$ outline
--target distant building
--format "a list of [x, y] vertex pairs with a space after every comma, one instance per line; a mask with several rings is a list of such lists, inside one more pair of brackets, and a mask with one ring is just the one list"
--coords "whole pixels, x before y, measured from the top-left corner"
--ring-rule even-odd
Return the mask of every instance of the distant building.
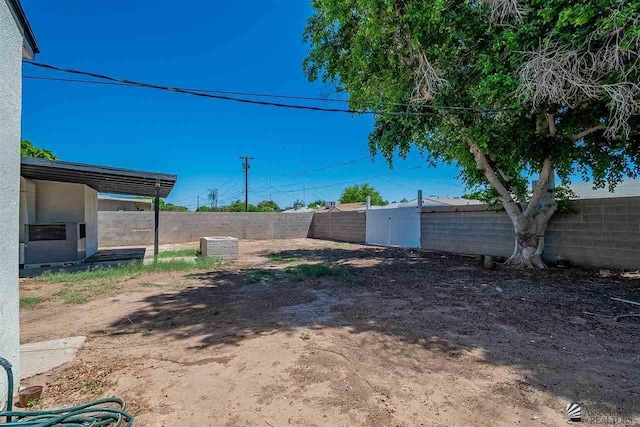
[[306, 207], [301, 207], [297, 209], [295, 208], [284, 210], [281, 212], [286, 213], [304, 213], [315, 212], [315, 210], [311, 208], [304, 206]]
[[327, 202], [326, 205], [315, 210], [315, 212], [319, 213], [328, 212], [339, 212], [358, 211], [362, 211], [366, 209], [366, 205], [365, 202], [345, 203], [341, 204], [337, 204], [334, 202]]
[[117, 197], [112, 196], [98, 195], [98, 211], [152, 211], [152, 199], [133, 198]]
[[78, 263], [97, 252], [98, 248], [98, 192], [144, 196], [151, 196], [157, 193], [159, 197], [167, 197], [175, 184], [177, 177], [173, 175], [84, 164], [33, 158], [22, 158], [20, 167], [19, 263], [24, 268]]
[[[437, 196], [431, 196], [429, 197], [422, 197], [422, 203], [423, 207], [432, 206], [463, 206], [484, 204], [482, 202], [477, 200], [461, 198]], [[418, 207], [418, 198], [403, 202], [392, 203], [384, 206], [372, 206], [371, 209], [382, 209], [408, 207]]]
[[612, 192], [607, 184], [604, 188], [593, 189], [594, 185], [592, 182], [571, 184], [570, 188], [578, 199], [595, 199], [606, 198], [629, 197], [640, 197], [640, 180], [636, 179], [626, 179], [614, 187], [613, 192]]

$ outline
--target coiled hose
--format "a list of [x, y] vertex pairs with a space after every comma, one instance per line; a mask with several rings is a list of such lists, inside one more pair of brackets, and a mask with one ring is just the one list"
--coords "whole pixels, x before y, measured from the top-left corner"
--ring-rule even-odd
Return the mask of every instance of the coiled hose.
[[[0, 356], [0, 365], [6, 372], [8, 384], [7, 411], [0, 411], [0, 420], [6, 416], [6, 422], [0, 421], [0, 427], [7, 427], [11, 426], [20, 427], [53, 427], [57, 426], [72, 427], [101, 427], [105, 426], [118, 427], [129, 427], [133, 425], [133, 416], [125, 410], [125, 402], [119, 398], [103, 398], [72, 407], [43, 411], [13, 411], [13, 380], [12, 365], [5, 359]], [[107, 405], [114, 405], [117, 407], [111, 407]]]

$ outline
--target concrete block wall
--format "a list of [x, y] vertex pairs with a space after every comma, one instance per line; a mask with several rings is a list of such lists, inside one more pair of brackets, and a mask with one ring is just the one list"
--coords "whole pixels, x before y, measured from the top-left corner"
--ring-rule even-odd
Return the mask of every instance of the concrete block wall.
[[640, 269], [640, 197], [629, 197], [627, 198], [610, 198], [583, 200], [574, 201], [572, 206], [576, 213], [554, 216], [548, 226], [545, 236], [545, 259], [554, 260], [560, 255], [576, 264], [597, 267], [633, 270]]
[[[449, 207], [432, 207], [423, 209], [421, 216], [421, 248], [435, 250], [471, 254], [486, 254], [498, 256], [510, 256], [514, 247], [514, 241], [513, 224], [504, 211], [490, 210], [485, 206], [472, 205], [455, 208]], [[456, 212], [451, 209], [458, 209]]]
[[[545, 236], [545, 248], [544, 257], [547, 261], [554, 262], [559, 254], [574, 264], [584, 266], [633, 270], [640, 269], [640, 197], [577, 200], [572, 202], [573, 213], [554, 216], [549, 223]], [[514, 236], [511, 221], [503, 211], [490, 210], [485, 206], [466, 206], [457, 208], [445, 207], [424, 208], [421, 215], [421, 248], [471, 254], [479, 253], [500, 256], [508, 256], [513, 252]]]
[[[242, 239], [276, 239], [308, 237], [313, 213], [234, 213], [160, 212], [159, 243], [181, 243], [198, 241], [202, 236], [227, 236]], [[98, 215], [99, 247], [122, 246], [153, 245], [154, 225], [153, 212], [118, 212], [100, 211]]]
[[310, 237], [321, 239], [342, 241], [356, 243], [364, 243], [366, 235], [366, 212], [352, 211], [350, 212], [327, 212], [314, 214], [311, 224]]

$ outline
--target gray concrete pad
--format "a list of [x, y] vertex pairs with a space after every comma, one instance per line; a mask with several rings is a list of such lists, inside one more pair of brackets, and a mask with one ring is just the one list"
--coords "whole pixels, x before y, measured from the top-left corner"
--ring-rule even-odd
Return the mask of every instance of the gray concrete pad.
[[21, 375], [23, 379], [46, 372], [73, 360], [79, 348], [85, 343], [86, 336], [76, 336], [59, 339], [23, 344], [20, 346], [21, 368]]

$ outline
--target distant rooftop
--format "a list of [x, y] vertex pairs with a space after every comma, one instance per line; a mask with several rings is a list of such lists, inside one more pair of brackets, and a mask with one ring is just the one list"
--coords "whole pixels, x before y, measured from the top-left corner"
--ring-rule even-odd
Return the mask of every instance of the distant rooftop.
[[614, 187], [613, 192], [611, 192], [609, 186], [607, 185], [603, 188], [593, 189], [594, 184], [592, 182], [571, 184], [570, 187], [577, 197], [579, 199], [613, 198], [622, 197], [640, 197], [640, 180], [636, 179], [626, 179]]
[[[460, 198], [439, 196], [422, 197], [422, 203], [424, 207], [431, 206], [462, 206], [483, 204], [483, 202], [476, 200]], [[416, 198], [405, 202], [400, 202], [394, 203], [384, 206], [372, 206], [372, 209], [388, 208], [411, 207], [418, 207], [418, 199]]]

